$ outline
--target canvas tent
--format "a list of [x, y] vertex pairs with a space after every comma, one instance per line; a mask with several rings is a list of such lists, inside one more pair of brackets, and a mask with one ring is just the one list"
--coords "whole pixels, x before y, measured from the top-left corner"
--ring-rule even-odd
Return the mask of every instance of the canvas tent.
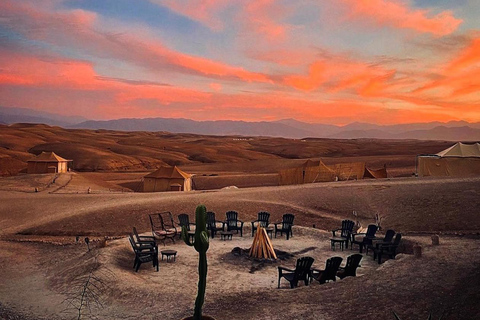
[[301, 166], [294, 168], [282, 170], [279, 173], [279, 185], [290, 185], [308, 183], [320, 182], [335, 181], [335, 172], [331, 169], [326, 166], [321, 160], [308, 160], [301, 165]]
[[365, 168], [364, 174], [364, 178], [371, 178], [376, 179], [387, 178], [387, 173], [386, 166], [383, 167], [383, 168], [375, 170], [374, 169], [370, 169], [366, 167]]
[[419, 177], [430, 176], [456, 176], [456, 177], [480, 175], [480, 143], [468, 144], [459, 142], [454, 145], [434, 155], [421, 155], [417, 156], [417, 173]]
[[336, 164], [329, 166], [335, 173], [336, 179], [341, 181], [348, 180], [358, 180], [363, 179], [365, 171], [365, 162], [354, 162], [352, 163], [342, 163]]
[[68, 163], [73, 161], [62, 158], [53, 152], [43, 152], [32, 159], [27, 161], [27, 173], [30, 174], [55, 173], [64, 173], [68, 171]]
[[143, 191], [146, 192], [152, 192], [175, 191], [188, 191], [192, 190], [192, 175], [184, 172], [175, 166], [162, 166], [157, 170], [145, 176], [143, 180], [144, 184]]

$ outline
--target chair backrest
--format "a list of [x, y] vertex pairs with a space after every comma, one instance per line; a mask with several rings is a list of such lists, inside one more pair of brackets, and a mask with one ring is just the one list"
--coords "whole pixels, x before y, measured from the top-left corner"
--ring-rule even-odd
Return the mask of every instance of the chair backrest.
[[395, 235], [395, 231], [390, 229], [386, 231], [384, 238], [382, 242], [383, 242], [387, 243], [392, 242], [394, 235]]
[[136, 242], [140, 242], [140, 238], [138, 233], [135, 226], [134, 228], [133, 226], [133, 233], [134, 239]]
[[227, 211], [226, 214], [227, 225], [230, 226], [237, 226], [238, 216], [238, 212], [231, 210], [233, 211]]
[[172, 213], [168, 211], [164, 212], [159, 213], [160, 217], [162, 217], [164, 229], [175, 229], [175, 225]]
[[178, 215], [179, 224], [181, 227], [185, 227], [184, 226], [188, 229], [186, 230], [190, 230], [190, 225], [189, 218], [188, 214], [183, 213], [183, 214]]
[[284, 214], [282, 220], [282, 229], [288, 229], [292, 227], [290, 226], [293, 226], [294, 217], [296, 217], [292, 214]]
[[213, 227], [211, 226], [215, 227], [215, 220], [216, 220], [215, 216], [215, 212], [211, 211], [208, 211], [207, 214], [207, 224], [208, 228]]
[[354, 254], [347, 257], [347, 261], [345, 267], [345, 276], [356, 276], [356, 270], [358, 267], [363, 257], [361, 254]]
[[402, 236], [402, 234], [401, 233], [397, 233], [393, 242], [393, 246], [398, 247], [400, 243]]
[[267, 227], [269, 223], [270, 213], [269, 213], [265, 211], [261, 211], [257, 213], [259, 225], [261, 227]]
[[128, 238], [133, 250], [135, 251], [133, 252], [137, 252], [138, 250], [138, 248], [133, 238], [132, 234], [129, 234]]
[[294, 274], [294, 278], [299, 279], [306, 279], [307, 275], [311, 272], [310, 271], [312, 264], [313, 266], [314, 258], [310, 257], [306, 256], [308, 257], [302, 257], [296, 260], [296, 266]]
[[344, 220], [342, 221], [341, 236], [344, 237], [348, 237], [351, 232], [352, 234], [355, 223], [355, 222], [351, 220]]
[[365, 237], [370, 238], [376, 237], [375, 236], [375, 235], [377, 231], [378, 227], [376, 225], [372, 224], [371, 223], [368, 227]]
[[324, 280], [331, 280], [335, 279], [338, 270], [343, 259], [340, 257], [332, 257], [327, 260], [325, 270], [323, 274], [324, 276]]
[[162, 216], [158, 213], [154, 213], [156, 214], [149, 214], [150, 224], [151, 222], [151, 227], [153, 232], [158, 231], [165, 230], [164, 222]]
[[175, 226], [173, 218], [171, 212], [160, 212], [162, 213], [149, 214], [149, 216], [152, 228], [152, 231], [164, 230], [165, 231], [171, 229], [175, 229]]

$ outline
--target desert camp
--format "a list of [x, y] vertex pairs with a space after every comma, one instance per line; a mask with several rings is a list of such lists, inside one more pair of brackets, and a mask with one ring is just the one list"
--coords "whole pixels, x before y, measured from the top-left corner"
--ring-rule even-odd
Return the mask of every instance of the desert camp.
[[[413, 317], [427, 310], [436, 314], [442, 313], [436, 306], [440, 301], [452, 316], [480, 313], [465, 294], [480, 287], [474, 284], [479, 274], [467, 272], [480, 256], [478, 205], [478, 177], [414, 177], [416, 155], [427, 149], [432, 155], [451, 146], [449, 142], [379, 141], [375, 144], [359, 141], [335, 140], [287, 141], [303, 158], [290, 160], [291, 152], [280, 158], [278, 148], [284, 148], [287, 140], [272, 138], [237, 140], [227, 137], [198, 136], [193, 150], [188, 148], [193, 135], [179, 135], [83, 131], [43, 127], [39, 128], [15, 126], [6, 128], [9, 135], [38, 134], [61, 135], [66, 144], [54, 144], [55, 154], [70, 154], [77, 145], [67, 141], [81, 141], [89, 146], [90, 153], [73, 153], [72, 171], [24, 174], [33, 156], [27, 152], [17, 174], [1, 178], [0, 193], [0, 211], [4, 220], [0, 237], [0, 258], [7, 267], [0, 270], [0, 309], [3, 313], [28, 319], [69, 319], [73, 310], [61, 303], [78, 289], [77, 285], [91, 273], [109, 286], [100, 295], [103, 307], [91, 306], [91, 313], [100, 318], [127, 319], [132, 316], [158, 314], [158, 319], [178, 319], [190, 313], [196, 276], [185, 278], [185, 274], [196, 274], [198, 259], [194, 250], [180, 239], [182, 225], [189, 226], [188, 237], [195, 238], [195, 208], [200, 203], [205, 205], [212, 219], [207, 225], [210, 235], [208, 256], [209, 268], [204, 311], [218, 318], [239, 319], [242, 310], [249, 309], [249, 315], [261, 318], [267, 311], [274, 319], [287, 318], [317, 319], [316, 314], [334, 310], [336, 317], [358, 317], [358, 312], [365, 314], [359, 319], [375, 319], [378, 314], [388, 318], [393, 308]], [[337, 277], [325, 281], [316, 270], [310, 281], [301, 281], [292, 288], [286, 269], [294, 270], [297, 262], [313, 261], [311, 268], [321, 270], [341, 258], [340, 268], [360, 255], [362, 260], [354, 275], [344, 277], [340, 269]], [[395, 254], [384, 251], [378, 264], [379, 251], [363, 242], [362, 237], [343, 237], [341, 229], [345, 220], [351, 220], [354, 232], [367, 231], [371, 225], [377, 226], [376, 238], [385, 239], [394, 232], [402, 235]], [[135, 237], [129, 242], [133, 230], [143, 239], [155, 238], [156, 248], [148, 254], [135, 253]], [[374, 311], [356, 292], [377, 292], [378, 287], [387, 293], [379, 297], [375, 294], [370, 298], [385, 306]], [[398, 294], [413, 302], [419, 294], [424, 304], [406, 309], [400, 301], [392, 303]], [[347, 295], [353, 308], [338, 308], [337, 301], [329, 298], [333, 295]], [[279, 306], [313, 300], [323, 303], [308, 304], [308, 309], [286, 307], [279, 312]], [[131, 148], [138, 152], [138, 137], [150, 145], [137, 156], [132, 156]], [[176, 150], [171, 155], [165, 151], [163, 145], [180, 145], [183, 154]], [[326, 156], [317, 150], [328, 150], [333, 145], [337, 148], [335, 157]], [[113, 166], [97, 169], [97, 149], [104, 163]], [[209, 153], [213, 142], [222, 146], [222, 153]], [[105, 140], [116, 153], [110, 155], [101, 149]], [[170, 158], [186, 160], [177, 166], [163, 163]], [[148, 306], [138, 305], [138, 301], [150, 298], [154, 301]], [[190, 162], [201, 153], [208, 162]], [[157, 146], [161, 159], [150, 158], [145, 155], [157, 155], [152, 146]], [[137, 159], [149, 167], [138, 170]], [[161, 220], [151, 222], [149, 216], [162, 216]], [[49, 148], [48, 140], [35, 148]], [[433, 245], [431, 238], [438, 235], [439, 244]], [[38, 308], [23, 301], [38, 301]], [[262, 300], [262, 309], [251, 309]], [[24, 300], [15, 299], [20, 294], [29, 296]], [[466, 309], [457, 308], [460, 303], [468, 303]], [[235, 211], [234, 221], [226, 213]], [[33, 144], [23, 148], [27, 150], [34, 148]], [[289, 182], [279, 186], [280, 179]], [[114, 141], [121, 134], [120, 144]], [[384, 155], [388, 147], [391, 155]]]
[[207, 0], [0, 0], [0, 320], [480, 320], [480, 1], [387, 0], [243, 1]]

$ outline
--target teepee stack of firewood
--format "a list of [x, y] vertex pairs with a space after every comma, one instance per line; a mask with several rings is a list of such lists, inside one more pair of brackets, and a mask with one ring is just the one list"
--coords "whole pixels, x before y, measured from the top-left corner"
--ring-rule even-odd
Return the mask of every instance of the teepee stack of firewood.
[[252, 245], [249, 252], [250, 257], [258, 259], [271, 259], [276, 260], [277, 258], [272, 244], [269, 238], [265, 229], [261, 227], [259, 227], [254, 237]]

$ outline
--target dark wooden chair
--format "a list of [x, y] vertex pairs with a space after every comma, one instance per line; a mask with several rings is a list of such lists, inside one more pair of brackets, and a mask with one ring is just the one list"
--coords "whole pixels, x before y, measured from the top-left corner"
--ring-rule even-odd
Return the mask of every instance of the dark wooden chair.
[[[368, 254], [369, 250], [372, 250], [373, 251], [377, 244], [381, 243], [384, 244], [388, 244], [392, 243], [395, 232], [395, 231], [390, 229], [386, 231], [384, 238], [378, 241], [372, 240], [371, 239], [371, 243], [367, 244], [366, 247], [366, 254]], [[369, 242], [368, 239], [367, 242]]]
[[169, 239], [173, 242], [175, 242], [175, 236], [177, 235], [178, 231], [173, 220], [173, 216], [172, 216], [171, 212], [163, 212], [161, 213], [149, 214], [150, 224], [151, 222], [152, 233], [155, 238], [163, 242], [165, 246], [165, 239]]
[[[375, 237], [378, 227], [376, 225], [372, 224], [368, 226], [367, 231], [366, 233], [352, 233], [351, 236], [351, 249], [353, 249], [353, 245], [356, 244], [359, 246], [359, 252], [362, 253], [365, 246], [371, 244], [373, 239], [377, 239]], [[361, 236], [361, 239], [357, 238]]]
[[211, 237], [214, 238], [215, 234], [219, 231], [225, 231], [225, 222], [221, 221], [215, 219], [215, 212], [211, 211], [207, 211], [207, 228], [210, 232]]
[[311, 276], [312, 280], [316, 280], [320, 282], [320, 284], [323, 284], [330, 280], [335, 281], [336, 281], [336, 276], [339, 269], [341, 263], [343, 259], [340, 257], [332, 257], [327, 260], [326, 263], [325, 269], [323, 270], [312, 268], [311, 271]]
[[257, 220], [251, 222], [252, 226], [252, 238], [254, 235], [255, 229], [256, 231], [258, 227], [267, 228], [269, 224], [270, 213], [269, 213], [265, 211], [259, 211], [257, 215]]
[[191, 230], [191, 226], [195, 226], [195, 223], [191, 223], [189, 220], [189, 215], [185, 213], [178, 215], [178, 219], [179, 221], [178, 225], [180, 226], [180, 230], [184, 225], [186, 227], [187, 231], [189, 231]]
[[339, 270], [338, 270], [336, 275], [341, 279], [342, 279], [349, 276], [355, 277], [357, 268], [360, 266], [360, 261], [362, 260], [363, 256], [360, 254], [354, 254], [347, 257], [347, 261], [345, 267], [339, 267]]
[[133, 227], [133, 231], [134, 241], [138, 244], [148, 244], [156, 246], [156, 240], [154, 236], [140, 236], [137, 231], [136, 227]]
[[292, 214], [284, 214], [281, 222], [274, 223], [275, 227], [275, 239], [277, 235], [278, 232], [282, 237], [284, 232], [285, 234], [286, 232], [286, 239], [288, 240], [290, 236], [293, 236], [292, 229], [293, 223], [295, 216]]
[[225, 223], [227, 228], [227, 231], [234, 231], [234, 230], [238, 233], [240, 230], [240, 234], [243, 238], [243, 226], [244, 222], [240, 220], [238, 220], [238, 212], [232, 210], [226, 212], [226, 219]]
[[401, 241], [402, 235], [401, 233], [397, 233], [393, 242], [389, 244], [383, 244], [379, 243], [378, 246], [375, 247], [374, 252], [374, 258], [375, 260], [378, 256], [378, 264], [380, 264], [382, 259], [382, 256], [385, 255], [389, 257], [391, 259], [395, 259], [397, 252], [398, 247]]
[[[333, 237], [337, 237], [345, 238], [346, 240], [346, 246], [348, 249], [348, 243], [350, 240], [351, 234], [353, 233], [353, 229], [355, 225], [355, 222], [351, 220], [344, 220], [343, 219], [341, 228], [333, 230], [332, 231]], [[341, 234], [337, 235], [337, 233], [339, 230]]]
[[306, 286], [310, 281], [310, 273], [311, 267], [314, 261], [313, 257], [302, 257], [297, 260], [295, 269], [287, 269], [289, 268], [279, 266], [278, 269], [279, 273], [278, 280], [278, 288], [280, 288], [280, 281], [282, 277], [289, 281], [291, 289], [298, 286], [298, 281], [303, 280]]
[[157, 273], [159, 270], [158, 251], [157, 247], [150, 244], [140, 244], [136, 243], [131, 233], [129, 236], [129, 241], [135, 254], [134, 268], [137, 273], [142, 263], [151, 262], [156, 269]]

